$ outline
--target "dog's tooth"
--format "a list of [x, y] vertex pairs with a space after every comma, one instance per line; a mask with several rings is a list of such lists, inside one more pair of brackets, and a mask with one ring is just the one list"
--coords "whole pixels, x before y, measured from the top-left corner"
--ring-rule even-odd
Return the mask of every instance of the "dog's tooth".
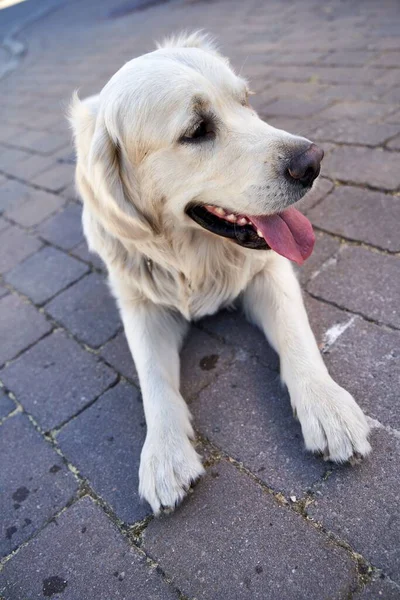
[[225, 214], [225, 210], [220, 207], [215, 207], [214, 209], [217, 214], [221, 216], [224, 216]]
[[235, 222], [237, 221], [237, 217], [232, 213], [233, 214], [228, 214], [226, 217], [227, 220], [231, 222]]
[[248, 220], [244, 217], [241, 218], [237, 220], [239, 221], [237, 221], [239, 225], [244, 225], [248, 224]]
[[262, 232], [258, 229], [257, 230], [257, 235], [261, 238], [263, 238], [263, 236]]

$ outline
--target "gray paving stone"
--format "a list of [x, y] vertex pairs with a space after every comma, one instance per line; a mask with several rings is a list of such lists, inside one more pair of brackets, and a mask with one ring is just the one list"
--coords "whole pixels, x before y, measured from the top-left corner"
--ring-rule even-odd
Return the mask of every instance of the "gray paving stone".
[[14, 165], [24, 161], [30, 158], [31, 154], [20, 149], [12, 148], [8, 148], [0, 155], [0, 171], [10, 173], [9, 169]]
[[317, 598], [321, 600], [346, 598], [355, 585], [354, 566], [341, 548], [336, 547], [298, 515], [278, 505], [275, 500], [247, 476], [238, 472], [232, 465], [221, 463], [210, 468], [208, 473], [174, 515], [152, 521], [144, 533], [144, 548], [152, 556], [156, 556], [160, 565], [184, 594], [192, 597], [219, 600], [226, 598], [261, 600]]
[[307, 285], [307, 289], [313, 294], [373, 319], [400, 328], [400, 312], [398, 303], [400, 279], [400, 261], [395, 256], [382, 255], [361, 247], [341, 246], [335, 262], [323, 270]]
[[17, 145], [35, 152], [46, 155], [47, 154], [52, 154], [63, 147], [66, 153], [69, 143], [69, 139], [66, 135], [56, 134], [51, 134], [45, 131], [33, 131], [26, 132], [21, 138], [17, 140]]
[[15, 410], [16, 406], [14, 402], [10, 399], [2, 389], [0, 389], [0, 419], [4, 418], [9, 415], [9, 413]]
[[322, 120], [312, 131], [312, 138], [318, 141], [328, 141], [340, 143], [376, 146], [383, 144], [386, 140], [394, 135], [398, 129], [394, 125], [378, 123], [380, 124], [363, 123], [361, 127], [359, 122], [346, 119], [340, 119], [336, 121], [326, 121]]
[[28, 203], [39, 193], [33, 188], [18, 181], [8, 179], [0, 185], [0, 213], [15, 210], [19, 207]]
[[212, 337], [207, 333], [196, 328], [192, 327], [181, 351], [181, 392], [186, 401], [196, 397], [200, 390], [207, 386], [229, 363], [233, 359], [234, 353], [234, 349], [230, 346]]
[[309, 320], [320, 350], [328, 351], [333, 342], [331, 337], [330, 330], [335, 331], [338, 327], [341, 330], [361, 318], [324, 302], [314, 299], [305, 292], [304, 297], [305, 305]]
[[27, 156], [24, 160], [20, 160], [14, 163], [9, 164], [6, 169], [6, 172], [14, 177], [25, 181], [29, 181], [33, 178], [47, 169], [55, 163], [51, 158], [34, 154], [27, 154]]
[[321, 177], [314, 183], [312, 190], [305, 195], [303, 199], [299, 202], [297, 206], [300, 211], [307, 214], [307, 211], [318, 203], [333, 190], [334, 184], [328, 179]]
[[0, 219], [0, 233], [9, 227], [10, 227], [10, 223], [7, 221], [1, 218]]
[[41, 526], [66, 504], [78, 488], [78, 484], [59, 456], [34, 428], [25, 415], [20, 414], [7, 419], [1, 427], [0, 443], [2, 462], [0, 473], [0, 486], [2, 490], [0, 498], [1, 529], [0, 540], [0, 555], [5, 556], [36, 532]]
[[136, 549], [130, 547], [125, 539], [101, 509], [92, 502], [89, 498], [85, 497], [71, 507], [53, 522], [23, 549], [8, 563], [0, 576], [0, 592], [9, 600], [20, 600], [24, 598], [40, 598], [53, 597], [65, 600], [108, 600], [112, 599], [129, 600], [178, 600], [179, 596], [172, 587], [165, 583], [155, 569], [150, 567]]
[[105, 344], [105, 346], [101, 349], [100, 354], [112, 367], [127, 379], [133, 381], [137, 386], [139, 383], [138, 376], [131, 353], [130, 352], [124, 331], [122, 331], [114, 338]]
[[37, 225], [61, 208], [65, 202], [65, 200], [56, 195], [40, 190], [32, 190], [28, 201], [21, 205], [7, 212], [7, 217], [11, 219], [24, 227], [32, 227]]
[[319, 118], [326, 120], [345, 119], [355, 119], [360, 121], [373, 120], [375, 121], [381, 119], [388, 114], [394, 111], [395, 106], [383, 103], [363, 102], [365, 101], [353, 102], [343, 101], [345, 102], [339, 102], [328, 108], [320, 113]]
[[46, 311], [55, 319], [61, 323], [74, 334], [77, 338], [93, 347], [97, 347], [103, 344], [115, 334], [121, 326], [121, 322], [115, 302], [110, 293], [103, 277], [93, 272], [63, 292], [46, 305]]
[[4, 286], [0, 284], [0, 298], [1, 298], [9, 293], [9, 290]]
[[71, 254], [92, 265], [96, 268], [106, 272], [106, 267], [105, 265], [97, 253], [90, 252], [87, 246], [86, 241], [83, 241], [76, 247], [71, 251]]
[[142, 519], [151, 512], [150, 507], [139, 499], [138, 490], [138, 473], [141, 450], [145, 439], [146, 429], [142, 404], [138, 390], [127, 383], [121, 383], [102, 396], [90, 407], [63, 428], [57, 436], [58, 442], [63, 452], [89, 481], [97, 493], [108, 502], [121, 520], [131, 523]]
[[32, 183], [55, 192], [59, 192], [72, 182], [74, 179], [74, 166], [68, 164], [56, 163], [32, 179]]
[[343, 387], [353, 394], [359, 404], [368, 415], [384, 424], [400, 429], [400, 411], [397, 399], [400, 376], [399, 348], [400, 344], [400, 333], [368, 323], [361, 318], [314, 299], [306, 295], [305, 298], [308, 315], [320, 349], [324, 349], [324, 359], [333, 378]]
[[398, 542], [400, 534], [400, 522], [398, 516], [398, 505], [400, 498], [397, 467], [400, 455], [400, 439], [384, 430], [376, 430], [371, 439], [373, 453], [361, 464], [354, 468], [349, 466], [338, 469], [321, 485], [316, 502], [308, 508], [308, 513], [316, 520], [323, 523], [325, 528], [334, 532], [351, 545], [354, 550], [360, 553], [375, 566], [382, 569], [396, 582], [400, 582], [400, 548]]
[[400, 111], [397, 111], [397, 112], [386, 117], [385, 121], [388, 123], [400, 124]]
[[397, 225], [400, 220], [400, 200], [396, 197], [378, 192], [347, 186], [339, 186], [324, 200], [316, 207], [307, 213], [312, 222], [319, 227], [350, 239], [361, 241], [395, 252], [400, 250], [400, 242]]
[[329, 54], [319, 61], [322, 64], [326, 64], [334, 66], [348, 66], [352, 65], [363, 66], [371, 59], [376, 56], [376, 53], [368, 52], [364, 50], [362, 51], [333, 51], [329, 52]]
[[353, 322], [338, 339], [329, 352], [326, 359], [331, 374], [350, 392], [354, 395], [362, 408], [372, 417], [387, 425], [391, 426], [400, 430], [400, 408], [398, 400], [398, 394], [400, 383], [400, 332], [383, 328], [367, 322], [360, 318], [356, 318]]
[[32, 299], [37, 304], [41, 304], [48, 300], [63, 289], [78, 279], [90, 269], [85, 264], [75, 259], [52, 247], [48, 246], [28, 258], [6, 274], [5, 280], [21, 292]]
[[17, 296], [13, 294], [9, 294], [0, 299], [0, 338], [2, 342], [0, 345], [0, 366], [6, 361], [11, 359], [42, 337], [51, 329], [51, 324], [34, 307], [23, 301]]
[[0, 273], [5, 273], [11, 269], [24, 259], [38, 250], [42, 244], [38, 239], [31, 235], [14, 226], [10, 226], [1, 233], [0, 234]]
[[[382, 75], [382, 70], [374, 67], [360, 69], [356, 67], [337, 67], [305, 66], [303, 67], [282, 65], [270, 70], [269, 76], [278, 80], [305, 81], [317, 81], [320, 83], [328, 83], [333, 84], [337, 83], [362, 84], [367, 84], [375, 80]], [[386, 83], [390, 85], [391, 81]]]
[[300, 426], [293, 416], [288, 394], [283, 388], [278, 374], [258, 363], [256, 358], [238, 356], [238, 358], [220, 374], [216, 381], [200, 393], [197, 399], [191, 403], [195, 426], [201, 433], [234, 458], [243, 463], [270, 487], [287, 495], [301, 496], [324, 474], [326, 466], [322, 460], [305, 451]]
[[69, 200], [72, 200], [76, 202], [79, 201], [79, 196], [75, 183], [72, 183], [68, 185], [61, 191], [61, 196]]
[[39, 423], [43, 429], [50, 430], [70, 418], [98, 396], [116, 380], [116, 374], [93, 355], [81, 349], [77, 343], [67, 337], [61, 332], [56, 332], [40, 342], [7, 367], [1, 371], [1, 378], [4, 383]]
[[315, 275], [318, 271], [338, 250], [340, 246], [340, 242], [338, 239], [316, 230], [315, 235], [315, 240], [316, 238], [314, 249], [312, 254], [302, 266], [296, 269], [299, 274], [299, 281], [304, 285], [310, 278]]
[[[390, 152], [380, 149], [352, 146], [340, 146], [329, 153], [324, 162], [324, 173], [335, 179], [346, 182], [364, 185], [366, 184], [372, 187], [390, 191], [397, 189], [400, 185], [400, 172], [397, 168], [399, 161], [399, 156], [394, 152]], [[371, 165], [375, 165], [372, 170]]]
[[380, 599], [385, 600], [398, 600], [400, 596], [400, 587], [386, 578], [382, 579], [378, 579], [367, 585], [361, 592], [354, 595], [354, 600], [376, 600]]
[[394, 150], [400, 150], [400, 135], [398, 136], [397, 136], [388, 143], [387, 142], [387, 147]]
[[312, 117], [313, 115], [321, 112], [328, 105], [328, 101], [321, 101], [319, 98], [311, 100], [291, 97], [293, 98], [280, 98], [271, 104], [269, 104], [261, 109], [261, 114], [267, 118], [270, 116], [286, 116], [302, 118]]
[[81, 207], [75, 204], [69, 204], [66, 208], [42, 224], [38, 230], [40, 235], [46, 240], [55, 245], [60, 247], [65, 250], [69, 250], [83, 241], [83, 235], [81, 219], [82, 219], [82, 211]]
[[279, 367], [279, 358], [275, 352], [268, 343], [263, 333], [256, 327], [248, 322], [245, 318], [241, 310], [234, 310], [230, 311], [224, 310], [218, 312], [216, 315], [206, 318], [200, 321], [200, 326], [212, 334], [217, 336], [226, 343], [234, 347], [236, 355], [244, 362], [250, 357], [256, 356], [259, 361], [271, 369], [276, 371]]

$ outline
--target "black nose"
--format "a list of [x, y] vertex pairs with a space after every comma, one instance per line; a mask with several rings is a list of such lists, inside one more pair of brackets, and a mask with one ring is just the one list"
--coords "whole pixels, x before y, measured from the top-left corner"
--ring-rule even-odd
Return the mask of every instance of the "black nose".
[[320, 173], [320, 164], [324, 155], [324, 151], [315, 144], [311, 144], [308, 149], [298, 154], [291, 159], [287, 171], [290, 178], [295, 180], [302, 184], [303, 187], [309, 187]]

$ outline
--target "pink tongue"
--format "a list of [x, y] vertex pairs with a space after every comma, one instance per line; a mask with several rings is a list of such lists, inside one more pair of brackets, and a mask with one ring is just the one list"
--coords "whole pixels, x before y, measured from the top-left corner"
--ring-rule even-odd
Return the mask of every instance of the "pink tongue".
[[315, 242], [315, 238], [312, 226], [308, 219], [304, 216], [295, 208], [289, 208], [281, 213], [269, 216], [247, 216], [254, 226], [261, 231], [265, 240], [273, 250], [287, 258], [301, 265], [311, 255]]

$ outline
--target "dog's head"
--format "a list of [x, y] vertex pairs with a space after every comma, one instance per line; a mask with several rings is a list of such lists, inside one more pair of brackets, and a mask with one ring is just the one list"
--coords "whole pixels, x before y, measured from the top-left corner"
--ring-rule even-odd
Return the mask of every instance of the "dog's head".
[[93, 206], [105, 225], [119, 236], [143, 239], [156, 233], [192, 228], [228, 238], [242, 246], [255, 249], [271, 248], [295, 261], [302, 262], [312, 252], [313, 238], [311, 224], [290, 206], [306, 194], [319, 173], [323, 152], [308, 140], [274, 128], [261, 120], [249, 103], [249, 89], [246, 81], [237, 75], [205, 36], [195, 34], [170, 40], [155, 51], [130, 61], [115, 74], [97, 97], [84, 103], [75, 100], [72, 111], [78, 154], [78, 181], [91, 192]]

